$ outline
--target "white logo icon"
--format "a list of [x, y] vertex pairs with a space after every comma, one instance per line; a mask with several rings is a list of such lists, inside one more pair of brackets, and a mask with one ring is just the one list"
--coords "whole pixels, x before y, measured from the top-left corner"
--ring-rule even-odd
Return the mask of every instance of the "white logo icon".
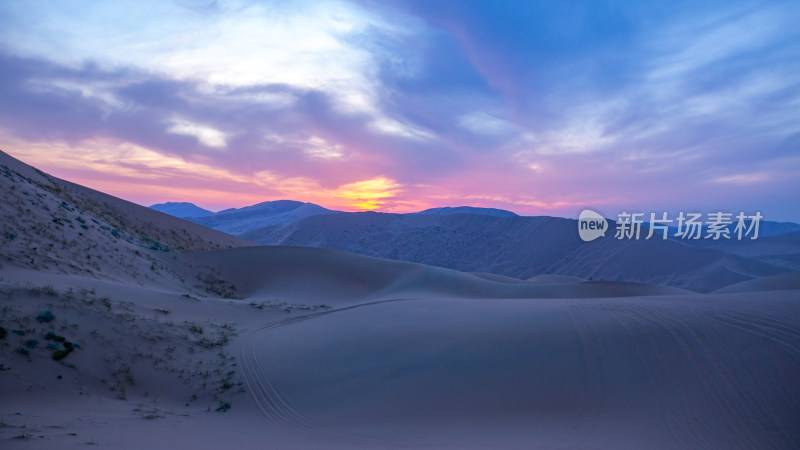
[[592, 241], [602, 236], [604, 236], [608, 228], [608, 223], [605, 218], [598, 213], [591, 210], [583, 210], [580, 214], [578, 219], [579, 235], [582, 240], [587, 242]]

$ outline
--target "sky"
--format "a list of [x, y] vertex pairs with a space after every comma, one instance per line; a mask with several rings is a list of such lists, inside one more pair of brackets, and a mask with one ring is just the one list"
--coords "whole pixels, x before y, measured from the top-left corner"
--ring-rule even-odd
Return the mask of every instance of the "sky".
[[215, 210], [281, 199], [309, 201], [332, 209], [410, 212], [432, 207], [466, 205], [509, 209], [520, 214], [574, 217], [586, 206], [612, 216], [622, 211], [762, 212], [766, 220], [800, 220], [800, 1], [481, 1], [459, 0], [383, 1], [246, 1], [166, 0], [150, 1], [0, 0], [0, 149], [51, 174], [143, 205], [182, 200]]

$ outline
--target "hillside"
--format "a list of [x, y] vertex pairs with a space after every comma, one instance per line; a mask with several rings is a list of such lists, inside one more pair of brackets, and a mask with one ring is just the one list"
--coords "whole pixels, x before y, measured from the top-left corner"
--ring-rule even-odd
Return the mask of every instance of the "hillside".
[[149, 278], [169, 276], [156, 274], [160, 255], [166, 252], [200, 251], [254, 245], [246, 240], [188, 222], [160, 212], [75, 184], [51, 176], [0, 152], [0, 216], [2, 220], [0, 227], [0, 264], [21, 268], [121, 279], [137, 278], [141, 281]]
[[557, 274], [597, 280], [622, 281], [662, 284], [706, 292], [734, 283], [791, 270], [784, 267], [712, 249], [697, 248], [675, 240], [619, 240], [608, 238], [586, 243], [578, 240], [576, 220], [548, 217], [499, 217], [469, 214], [415, 214], [347, 213], [305, 218], [285, 225], [269, 227], [241, 235], [246, 239], [265, 245], [295, 245], [321, 247], [353, 252], [375, 257], [414, 262], [469, 272], [483, 272], [523, 279], [542, 274]]

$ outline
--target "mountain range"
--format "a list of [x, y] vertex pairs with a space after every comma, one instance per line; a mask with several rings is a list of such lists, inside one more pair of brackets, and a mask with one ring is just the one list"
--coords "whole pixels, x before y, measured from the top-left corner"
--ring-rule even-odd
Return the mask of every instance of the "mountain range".
[[[469, 272], [491, 274], [523, 280], [543, 274], [553, 274], [597, 280], [629, 281], [675, 286], [702, 292], [709, 292], [734, 283], [800, 269], [800, 238], [794, 236], [800, 225], [792, 223], [762, 222], [759, 240], [681, 240], [677, 239], [619, 240], [608, 237], [589, 243], [582, 242], [577, 235], [577, 220], [544, 216], [519, 216], [513, 212], [489, 208], [457, 207], [436, 208], [409, 214], [331, 211], [317, 205], [283, 200], [263, 203], [249, 207], [221, 211], [211, 216], [186, 219], [196, 223], [237, 235], [258, 244], [321, 247], [388, 259], [412, 262]], [[655, 263], [643, 267], [638, 261], [656, 256]]]

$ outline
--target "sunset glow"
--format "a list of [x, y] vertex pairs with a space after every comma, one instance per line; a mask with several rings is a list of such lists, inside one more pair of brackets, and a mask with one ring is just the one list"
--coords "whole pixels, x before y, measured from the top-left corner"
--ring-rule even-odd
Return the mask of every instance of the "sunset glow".
[[586, 204], [613, 213], [622, 210], [762, 210], [770, 220], [800, 220], [800, 201], [796, 193], [800, 177], [800, 33], [796, 24], [800, 8], [796, 2], [709, 2], [621, 5], [603, 1], [564, 5], [559, 2], [405, 1], [204, 2], [200, 1], [91, 3], [72, 1], [4, 2], [0, 7], [0, 149], [52, 174], [145, 205], [169, 201], [187, 201], [214, 210], [280, 199], [307, 200], [332, 209], [408, 212], [435, 206], [464, 205], [503, 208], [522, 214], [572, 216]]

